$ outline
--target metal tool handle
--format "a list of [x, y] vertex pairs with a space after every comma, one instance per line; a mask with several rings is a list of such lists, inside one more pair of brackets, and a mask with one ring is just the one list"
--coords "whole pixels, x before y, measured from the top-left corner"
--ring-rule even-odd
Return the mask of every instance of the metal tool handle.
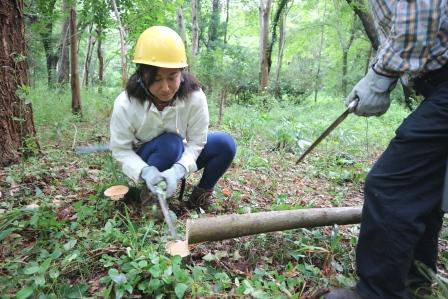
[[177, 235], [176, 230], [172, 222], [172, 220], [169, 214], [169, 210], [168, 205], [166, 199], [166, 188], [164, 188], [162, 184], [158, 183], [160, 184], [156, 185], [156, 189], [157, 197], [163, 213], [166, 224], [167, 223], [170, 233], [174, 240], [178, 239]]
[[352, 101], [351, 101], [347, 107], [347, 109], [349, 112], [350, 113], [354, 112], [358, 104], [359, 100], [359, 98], [357, 97]]

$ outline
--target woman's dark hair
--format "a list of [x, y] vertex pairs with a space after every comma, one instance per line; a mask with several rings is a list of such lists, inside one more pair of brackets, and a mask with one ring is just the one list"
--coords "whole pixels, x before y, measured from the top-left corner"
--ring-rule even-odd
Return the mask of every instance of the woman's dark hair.
[[[128, 81], [126, 87], [126, 91], [129, 98], [133, 97], [137, 99], [142, 104], [147, 100], [153, 103], [154, 97], [149, 91], [146, 87], [151, 85], [155, 80], [159, 67], [153, 66], [151, 65], [137, 64], [137, 68], [135, 72], [131, 76]], [[181, 100], [187, 96], [192, 92], [200, 89], [200, 86], [196, 78], [191, 74], [181, 69], [181, 83], [179, 89], [173, 98], [178, 98]]]

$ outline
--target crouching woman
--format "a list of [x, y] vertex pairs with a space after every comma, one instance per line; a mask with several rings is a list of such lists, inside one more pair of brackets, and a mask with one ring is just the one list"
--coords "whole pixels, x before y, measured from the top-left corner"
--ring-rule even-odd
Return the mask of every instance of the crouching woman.
[[136, 63], [136, 71], [130, 78], [124, 91], [116, 98], [110, 123], [110, 145], [113, 157], [121, 163], [123, 172], [135, 181], [143, 180], [150, 191], [155, 194], [155, 186], [162, 181], [167, 181], [167, 197], [171, 197], [175, 193], [178, 182], [192, 172], [203, 169], [202, 177], [189, 196], [186, 206], [191, 209], [200, 208], [206, 209], [211, 202], [211, 195], [215, 185], [231, 164], [236, 152], [235, 140], [229, 134], [222, 132], [208, 132], [209, 116], [206, 97], [194, 76], [186, 72], [187, 62], [184, 45], [179, 35], [171, 29], [163, 26], [153, 26], [144, 31], [140, 36], [136, 44], [133, 62]]

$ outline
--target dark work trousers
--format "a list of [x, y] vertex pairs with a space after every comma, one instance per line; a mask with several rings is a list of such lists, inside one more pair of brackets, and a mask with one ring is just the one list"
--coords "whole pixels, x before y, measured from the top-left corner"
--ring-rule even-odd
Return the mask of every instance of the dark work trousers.
[[[229, 134], [222, 132], [210, 132], [207, 137], [207, 142], [198, 158], [196, 162], [198, 170], [204, 169], [201, 179], [197, 187], [205, 189], [212, 189], [231, 164], [236, 152], [236, 145], [234, 140]], [[136, 153], [149, 165], [157, 167], [159, 171], [163, 171], [169, 168], [180, 159], [184, 151], [184, 147], [182, 139], [178, 134], [172, 133], [165, 133], [160, 135], [148, 142], [142, 145]]]
[[415, 266], [415, 261], [419, 261], [435, 272], [438, 249], [438, 238], [443, 220], [441, 209], [441, 202], [448, 150], [448, 77], [445, 81], [432, 88], [418, 108], [407, 117], [396, 131], [396, 135], [369, 173], [365, 183], [365, 200], [362, 212], [362, 218], [357, 250], [357, 270], [360, 280], [356, 289], [363, 298], [368, 299], [410, 298], [409, 290], [415, 283], [427, 282]]

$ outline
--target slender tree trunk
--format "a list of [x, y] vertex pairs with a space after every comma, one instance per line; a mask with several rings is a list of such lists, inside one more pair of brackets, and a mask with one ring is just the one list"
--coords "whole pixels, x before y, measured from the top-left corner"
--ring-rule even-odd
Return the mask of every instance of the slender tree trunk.
[[223, 87], [221, 90], [219, 106], [219, 110], [218, 125], [221, 125], [222, 123], [223, 118], [224, 114], [225, 106], [225, 100], [227, 95], [227, 91], [226, 87]]
[[26, 104], [24, 100], [20, 98], [17, 92], [21, 87], [28, 84], [28, 77], [27, 70], [24, 19], [24, 6], [22, 0], [10, 1], [2, 1], [0, 3], [0, 29], [2, 40], [0, 44], [0, 131], [0, 167], [5, 167], [21, 160], [22, 155], [31, 154], [34, 150], [39, 148], [36, 137], [31, 104]]
[[70, 12], [70, 32], [71, 36], [70, 49], [71, 73], [71, 81], [72, 103], [72, 112], [75, 114], [81, 114], [81, 105], [80, 92], [79, 73], [79, 69], [77, 57], [77, 26], [76, 11], [73, 5]]
[[324, 40], [324, 32], [325, 26], [324, 21], [325, 23], [326, 9], [326, 0], [324, 0], [324, 7], [321, 22], [320, 42], [319, 46], [317, 64], [318, 62], [317, 68], [314, 85], [314, 101], [317, 102], [318, 93], [320, 86], [320, 74], [321, 68], [322, 52]]
[[226, 0], [226, 18], [224, 26], [224, 41], [223, 39], [224, 44], [227, 44], [227, 33], [229, 17], [229, 0]]
[[261, 92], [265, 91], [268, 87], [269, 73], [269, 67], [267, 53], [269, 41], [268, 42], [269, 23], [269, 19], [271, 7], [272, 0], [260, 0], [259, 14], [260, 24], [260, 47], [259, 54], [260, 76], [259, 74], [260, 80], [259, 87]]
[[280, 95], [280, 81], [279, 81], [282, 64], [282, 60], [283, 58], [286, 40], [286, 19], [287, 15], [285, 11], [281, 18], [279, 30], [279, 49], [277, 59], [277, 63], [275, 75], [275, 93], [278, 98]]
[[347, 44], [342, 50], [343, 50], [342, 64], [342, 79], [341, 83], [342, 93], [344, 97], [347, 96], [347, 79], [348, 73], [347, 75], [348, 65], [348, 54], [354, 39], [356, 26], [356, 16], [354, 13], [353, 17], [352, 26], [350, 33], [349, 40]]
[[103, 82], [104, 64], [104, 60], [102, 48], [102, 44], [103, 32], [102, 28], [99, 25], [96, 30], [97, 34], [97, 42], [98, 40], [97, 48], [98, 68], [98, 93], [101, 94], [102, 92]]
[[273, 47], [277, 39], [277, 28], [284, 10], [287, 5], [289, 0], [281, 0], [278, 5], [277, 9], [275, 12], [272, 27], [272, 36], [268, 46], [267, 52], [268, 72], [270, 72], [270, 70], [272, 63], [272, 55]]
[[56, 66], [59, 59], [57, 55], [54, 52], [54, 43], [52, 35], [53, 25], [53, 13], [56, 1], [57, 0], [49, 0], [43, 5], [39, 5], [40, 9], [43, 16], [40, 21], [42, 22], [43, 29], [39, 31], [42, 41], [44, 49], [46, 59], [47, 75], [48, 86], [53, 88], [56, 78]]
[[220, 21], [220, 0], [212, 0], [212, 11], [210, 21], [210, 25], [208, 31], [208, 49], [214, 49], [217, 47], [218, 37], [218, 29]]
[[118, 24], [120, 36], [121, 54], [122, 77], [122, 86], [125, 87], [127, 82], [127, 63], [126, 59], [127, 51], [125, 43], [126, 36], [124, 27], [122, 26], [120, 14], [117, 7], [116, 2], [115, 0], [111, 0], [113, 7], [116, 19]]
[[199, 52], [199, 19], [198, 21], [199, 14], [198, 1], [200, 0], [193, 0], [191, 1], [192, 7], [192, 53], [195, 57]]
[[66, 0], [64, 0], [62, 4], [62, 12], [65, 16], [61, 31], [58, 50], [59, 55], [59, 59], [57, 65], [57, 82], [60, 84], [66, 84], [69, 80], [70, 63], [69, 60], [69, 30], [70, 14], [69, 7]]
[[[51, 87], [53, 86], [55, 81], [56, 67], [58, 59], [57, 54], [56, 56], [53, 52], [53, 43], [51, 40], [51, 33], [46, 32], [41, 34], [42, 35], [43, 35], [42, 39], [46, 58], [47, 76], [48, 86]], [[45, 30], [51, 30], [48, 26]]]
[[185, 24], [182, 7], [179, 7], [176, 14], [176, 18], [177, 24], [178, 32], [184, 43], [186, 49], [187, 47], [187, 40], [186, 35]]
[[372, 16], [369, 13], [364, 0], [346, 0], [348, 4], [352, 7], [357, 16], [359, 17], [363, 25], [363, 27], [374, 49], [377, 50], [379, 46], [379, 40], [378, 35], [375, 28]]
[[[336, 20], [336, 29], [338, 38], [342, 52], [342, 69], [341, 88], [341, 92], [343, 96], [347, 96], [347, 66], [348, 54], [355, 35], [356, 17], [356, 13], [353, 13], [352, 27], [351, 28], [349, 37], [347, 42], [345, 42], [344, 31], [341, 26], [339, 19], [341, 18], [337, 15]], [[338, 13], [340, 10], [337, 0], [332, 0], [336, 11], [338, 15]]]
[[95, 42], [96, 42], [93, 37], [92, 33], [93, 29], [93, 24], [90, 24], [89, 29], [89, 34], [87, 48], [85, 60], [84, 65], [84, 69], [82, 79], [83, 77], [82, 82], [83, 86], [88, 87], [89, 81], [89, 73], [92, 55], [94, 50]]

